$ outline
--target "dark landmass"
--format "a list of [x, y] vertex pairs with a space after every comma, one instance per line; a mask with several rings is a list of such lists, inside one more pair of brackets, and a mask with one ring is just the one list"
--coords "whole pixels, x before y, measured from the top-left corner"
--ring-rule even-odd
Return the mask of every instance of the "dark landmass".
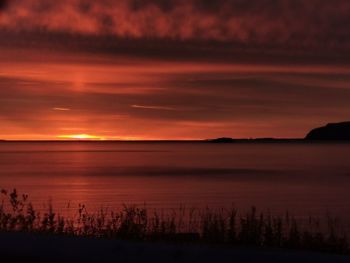
[[251, 138], [247, 139], [247, 138], [240, 139], [226, 138], [225, 137], [223, 138], [211, 139], [205, 140], [205, 142], [210, 143], [288, 143], [301, 142], [305, 142], [305, 140], [304, 139], [290, 138], [281, 139], [279, 138]]
[[221, 138], [211, 139], [207, 140], [208, 142], [217, 143], [231, 143], [236, 142], [236, 140], [232, 138], [223, 137]]
[[330, 123], [325, 126], [313, 129], [313, 130], [308, 133], [305, 139], [308, 140], [350, 140], [350, 122], [343, 122], [339, 123]]

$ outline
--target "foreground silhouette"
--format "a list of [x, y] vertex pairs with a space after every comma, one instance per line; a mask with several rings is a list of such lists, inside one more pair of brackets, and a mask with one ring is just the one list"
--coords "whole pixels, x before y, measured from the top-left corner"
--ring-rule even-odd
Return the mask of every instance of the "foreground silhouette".
[[[337, 220], [328, 216], [323, 220], [319, 218], [309, 218], [305, 221], [295, 218], [288, 213], [284, 216], [274, 216], [268, 213], [258, 212], [255, 207], [242, 215], [235, 209], [207, 209], [201, 210], [193, 209], [187, 210], [182, 207], [179, 211], [173, 210], [168, 213], [155, 211], [151, 212], [145, 207], [125, 206], [120, 210], [101, 210], [95, 213], [89, 213], [84, 205], [79, 205], [77, 213], [74, 217], [63, 217], [49, 205], [47, 211], [36, 210], [28, 200], [28, 195], [20, 195], [15, 189], [11, 192], [1, 190], [0, 217], [0, 252], [3, 256], [8, 249], [4, 249], [8, 243], [9, 238], [13, 238], [15, 243], [24, 242], [23, 238], [27, 240], [38, 238], [42, 240], [52, 237], [56, 243], [72, 242], [79, 246], [80, 241], [98, 245], [97, 241], [82, 241], [86, 238], [124, 241], [148, 244], [156, 243], [166, 245], [197, 246], [201, 245], [219, 247], [237, 250], [240, 246], [249, 247], [254, 251], [261, 249], [290, 249], [314, 251], [338, 254], [345, 254], [349, 257], [350, 251], [345, 231]], [[44, 244], [42, 248], [43, 253], [49, 249]], [[21, 255], [28, 255], [25, 251], [19, 251]], [[31, 240], [27, 244], [34, 244]], [[43, 241], [37, 241], [41, 243], [48, 243]], [[18, 249], [17, 245], [12, 249]]]
[[230, 262], [245, 263], [250, 262], [269, 263], [273, 262], [288, 263], [308, 263], [312, 262], [325, 263], [345, 263], [350, 262], [349, 256], [345, 255], [332, 255], [324, 253], [318, 253], [303, 251], [298, 251], [274, 248], [266, 248], [262, 249], [250, 247], [228, 247], [210, 246], [206, 244], [197, 245], [191, 244], [142, 243], [142, 242], [87, 238], [83, 237], [75, 237], [51, 235], [28, 234], [22, 233], [2, 233], [0, 236], [0, 244], [1, 262], [15, 262], [26, 263], [30, 262], [41, 263], [77, 263], [82, 262], [86, 263], [133, 262], [172, 263], [172, 262], [185, 263]]

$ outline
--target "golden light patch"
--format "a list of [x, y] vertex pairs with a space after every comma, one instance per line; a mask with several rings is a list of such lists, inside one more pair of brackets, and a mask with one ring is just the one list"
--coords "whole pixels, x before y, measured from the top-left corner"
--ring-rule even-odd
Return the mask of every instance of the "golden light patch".
[[87, 134], [77, 134], [73, 135], [64, 135], [56, 136], [61, 139], [74, 140], [105, 140], [105, 138], [100, 136], [91, 135]]

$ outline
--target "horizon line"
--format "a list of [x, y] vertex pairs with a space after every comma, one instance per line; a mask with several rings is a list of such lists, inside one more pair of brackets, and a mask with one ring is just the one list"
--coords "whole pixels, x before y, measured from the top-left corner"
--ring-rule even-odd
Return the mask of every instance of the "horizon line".
[[[16, 140], [10, 139], [0, 139], [0, 142], [211, 142], [222, 138], [218, 137], [220, 138], [198, 139], [163, 139], [129, 140], [116, 140], [110, 139], [100, 140], [90, 139], [92, 140], [86, 139], [88, 140], [78, 139], [63, 140], [51, 139], [53, 140], [47, 139], [14, 139]], [[224, 138], [234, 141], [259, 141], [288, 140], [303, 140], [306, 138], [272, 138], [274, 137], [268, 138], [261, 138], [257, 137], [259, 138]]]

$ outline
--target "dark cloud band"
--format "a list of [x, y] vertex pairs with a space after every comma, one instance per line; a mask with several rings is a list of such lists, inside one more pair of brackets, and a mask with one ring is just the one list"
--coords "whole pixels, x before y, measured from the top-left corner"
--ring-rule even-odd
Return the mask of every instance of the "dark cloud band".
[[0, 11], [5, 9], [8, 3], [8, 1], [6, 0], [0, 0]]
[[10, 30], [24, 30], [52, 32], [65, 32], [77, 34], [108, 35], [117, 36], [122, 38], [196, 40], [213, 40], [223, 42], [232, 42], [252, 46], [286, 46], [296, 48], [313, 48], [317, 47], [338, 48], [350, 48], [350, 38], [348, 31], [350, 24], [350, 2], [346, 0], [325, 1], [321, 0], [253, 0], [249, 1], [241, 0], [218, 0], [214, 1], [202, 0], [122, 0], [118, 1], [110, 0], [103, 1], [83, 0], [65, 0], [57, 1], [35, 0], [14, 0], [9, 2], [1, 0], [0, 7], [3, 11], [0, 20], [0, 28]]

